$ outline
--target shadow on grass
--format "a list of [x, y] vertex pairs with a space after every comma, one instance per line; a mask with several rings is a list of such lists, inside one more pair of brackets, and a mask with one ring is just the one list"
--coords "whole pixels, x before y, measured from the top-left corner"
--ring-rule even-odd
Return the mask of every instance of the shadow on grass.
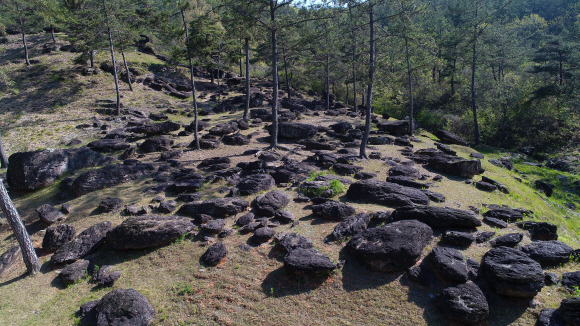
[[310, 292], [318, 288], [329, 278], [329, 274], [311, 275], [299, 275], [290, 273], [286, 271], [285, 267], [280, 267], [267, 275], [261, 285], [263, 293], [270, 297], [278, 298]]

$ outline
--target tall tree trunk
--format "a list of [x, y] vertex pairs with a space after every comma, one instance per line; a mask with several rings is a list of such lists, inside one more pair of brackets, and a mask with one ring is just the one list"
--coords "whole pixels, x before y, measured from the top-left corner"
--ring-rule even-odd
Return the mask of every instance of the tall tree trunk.
[[23, 43], [25, 59], [27, 66], [30, 66], [31, 64], [29, 60], [29, 57], [27, 43], [25, 35], [24, 25], [22, 17], [21, 10], [17, 2], [16, 4], [16, 8], [18, 12], [19, 16], [19, 20], [21, 28], [21, 32]]
[[274, 0], [270, 0], [270, 13], [272, 25], [271, 33], [272, 51], [272, 74], [273, 80], [272, 119], [271, 148], [274, 149], [278, 147], [278, 95], [278, 69], [277, 36], [277, 32], [275, 24], [275, 15], [276, 5]]
[[239, 61], [239, 65], [240, 77], [244, 76], [243, 75], [243, 70], [242, 57], [240, 57]]
[[6, 217], [12, 229], [21, 249], [23, 259], [29, 274], [34, 274], [40, 270], [40, 263], [37, 256], [29, 236], [16, 209], [7, 192], [2, 179], [0, 179], [0, 206]]
[[245, 38], [245, 46], [246, 68], [246, 99], [244, 113], [243, 119], [247, 122], [249, 120], [249, 116], [250, 96], [251, 96], [250, 89], [250, 66], [249, 61], [250, 63], [249, 52], [249, 38]]
[[369, 11], [370, 29], [370, 35], [369, 68], [369, 82], [368, 89], [366, 113], [365, 122], [365, 128], [360, 148], [360, 158], [364, 159], [368, 159], [366, 152], [366, 148], [370, 132], [371, 123], [372, 101], [372, 96], [374, 76], [375, 64], [375, 47], [374, 26], [374, 22], [373, 7], [372, 3]]
[[88, 53], [90, 53], [90, 67], [93, 68], [94, 68], [94, 51], [96, 50], [92, 50]]
[[127, 75], [127, 78], [130, 90], [132, 93], [134, 90], [132, 84], [132, 82], [130, 76], [130, 72], [128, 68], [128, 67], [124, 53], [124, 51], [122, 48], [121, 50], [123, 61]]
[[191, 53], [189, 39], [188, 29], [183, 9], [181, 9], [181, 14], [184, 27], [186, 35], [186, 42], [189, 64], [190, 76], [190, 80], [192, 91], [193, 104], [194, 114], [194, 141], [188, 146], [192, 147], [193, 144], [197, 150], [200, 150], [200, 146], [198, 134], [198, 111], [196, 93], [196, 89], [194, 77], [194, 72]]
[[330, 87], [329, 68], [329, 55], [327, 52], [326, 57], [326, 64], [325, 68], [326, 82], [325, 80], [326, 86], [326, 110], [329, 110], [330, 108]]
[[[475, 96], [475, 83], [476, 61], [476, 54], [477, 32], [477, 21], [474, 25], [474, 32], [472, 60], [471, 93], [471, 102], [472, 110], [474, 121], [474, 132], [475, 144], [478, 145], [480, 144], [480, 138], [478, 122], [477, 117], [477, 112]], [[476, 1], [475, 17], [477, 20], [478, 14], [478, 1]]]
[[[352, 60], [353, 82], [353, 102], [354, 112], [357, 112], [358, 108], [357, 107], [357, 89], [356, 84], [357, 86], [356, 79], [356, 39], [355, 35], [354, 28], [351, 29], [352, 45]], [[349, 13], [351, 9], [349, 7]], [[364, 105], [364, 101], [363, 99], [363, 103]]]
[[[345, 102], [348, 106], [349, 100], [349, 87], [347, 82], [346, 85], [346, 91]], [[348, 75], [347, 78], [348, 80]]]
[[51, 26], [51, 34], [53, 42], [54, 43], [56, 43], [56, 40], [54, 32], [54, 26]]
[[106, 5], [105, 0], [103, 0], [103, 7], [107, 24], [107, 31], [109, 39], [111, 56], [112, 58], [112, 63], [114, 75], [115, 84], [116, 92], [116, 112], [117, 116], [120, 116], [120, 94], [116, 63], [115, 58], [113, 43], [110, 27]]
[[220, 72], [221, 64], [221, 41], [218, 46], [218, 69], [217, 73], [218, 89], [218, 104], [222, 103], [221, 102], [221, 91], [220, 80], [220, 76], [221, 70]]
[[8, 159], [2, 143], [1, 136], [0, 139], [0, 168], [7, 168], [8, 166]]
[[410, 106], [409, 119], [410, 117], [409, 124], [409, 135], [412, 136], [414, 131], [414, 125], [413, 121], [414, 107], [413, 86], [412, 82], [411, 69], [409, 54], [408, 39], [407, 30], [405, 27], [405, 40], [406, 58], [408, 73], [408, 82], [410, 97]]
[[283, 48], [283, 53], [284, 65], [286, 82], [287, 90], [287, 98], [290, 99], [291, 99], [291, 95], [290, 82], [288, 71], [288, 64], [285, 48]]

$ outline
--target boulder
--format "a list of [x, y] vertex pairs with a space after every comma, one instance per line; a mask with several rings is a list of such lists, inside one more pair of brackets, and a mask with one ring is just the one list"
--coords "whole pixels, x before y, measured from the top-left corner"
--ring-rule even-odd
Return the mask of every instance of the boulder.
[[333, 165], [333, 167], [334, 171], [339, 175], [345, 176], [352, 175], [353, 175], [363, 170], [363, 167], [358, 166], [350, 164], [345, 164], [337, 163]]
[[409, 220], [418, 220], [428, 225], [432, 228], [439, 229], [462, 228], [473, 228], [481, 226], [481, 222], [473, 212], [446, 207], [416, 206], [411, 206], [407, 207], [402, 207], [398, 208], [392, 213], [390, 217], [392, 221]]
[[300, 274], [328, 273], [337, 268], [331, 261], [329, 256], [313, 248], [305, 249], [299, 248], [289, 252], [289, 254], [284, 257], [284, 267], [290, 272]]
[[167, 133], [179, 130], [182, 127], [178, 124], [170, 121], [159, 123], [154, 123], [141, 126], [132, 127], [126, 129], [126, 131], [136, 133], [150, 135], [156, 135], [167, 134]]
[[267, 191], [275, 186], [275, 179], [268, 174], [255, 174], [249, 176], [242, 180], [236, 185], [240, 195], [245, 196], [251, 195], [263, 191]]
[[546, 222], [541, 222], [525, 221], [523, 222], [518, 222], [516, 225], [524, 230], [528, 230], [530, 234], [531, 240], [543, 240], [541, 241], [558, 240], [557, 226]]
[[511, 234], [506, 234], [498, 237], [492, 240], [490, 243], [493, 247], [499, 247], [501, 246], [508, 247], [512, 248], [519, 244], [523, 238], [523, 234], [521, 233], [509, 233]]
[[496, 218], [509, 223], [515, 222], [524, 218], [524, 215], [521, 210], [509, 209], [490, 209], [483, 214], [484, 217], [489, 217]]
[[318, 205], [312, 205], [311, 208], [314, 215], [323, 217], [329, 219], [341, 221], [355, 214], [355, 208], [351, 206], [334, 201], [330, 200]]
[[318, 128], [315, 126], [307, 124], [295, 123], [280, 123], [278, 126], [278, 136], [281, 138], [297, 139], [304, 138], [310, 138], [318, 132]]
[[407, 177], [411, 179], [417, 179], [421, 177], [421, 173], [416, 169], [412, 167], [403, 165], [399, 165], [389, 169], [388, 174], [390, 176], [402, 176]]
[[254, 242], [261, 243], [266, 242], [273, 238], [276, 233], [277, 232], [273, 229], [268, 227], [261, 227], [257, 229], [256, 229], [253, 234], [252, 239]]
[[459, 283], [465, 283], [468, 279], [468, 268], [463, 258], [463, 255], [456, 249], [444, 247], [436, 247], [432, 249], [429, 257], [434, 266], [441, 275], [450, 280]]
[[246, 214], [237, 219], [235, 223], [239, 226], [242, 227], [254, 221], [255, 217], [256, 216], [252, 213], [250, 212]]
[[276, 244], [285, 250], [285, 251], [290, 252], [296, 249], [308, 249], [313, 248], [313, 244], [311, 240], [297, 233], [281, 233], [275, 237], [277, 241]]
[[221, 232], [225, 225], [225, 220], [221, 219], [217, 219], [219, 220], [212, 220], [208, 221], [205, 225], [202, 225], [201, 230], [207, 233], [212, 234], [216, 234], [220, 232]]
[[565, 326], [565, 322], [561, 314], [558, 310], [551, 308], [545, 308], [541, 310], [536, 323], [536, 326]]
[[67, 266], [60, 272], [59, 276], [63, 283], [69, 285], [67, 284], [72, 284], [76, 282], [85, 275], [87, 271], [87, 267], [89, 266], [89, 260], [81, 260], [73, 263]]
[[96, 326], [103, 326], [107, 325], [116, 326], [146, 326], [150, 325], [155, 315], [155, 311], [153, 307], [143, 295], [134, 289], [116, 289], [103, 296], [96, 304], [92, 302], [84, 309], [81, 305], [81, 315], [90, 320], [96, 321]]
[[64, 214], [63, 214], [57, 209], [51, 205], [49, 204], [45, 204], [35, 209], [38, 214], [40, 221], [46, 224], [50, 225], [56, 222], [64, 220], [66, 218]]
[[275, 213], [274, 218], [279, 221], [283, 223], [290, 223], [295, 222], [296, 219], [292, 213], [288, 211], [287, 211], [280, 210]]
[[363, 180], [353, 183], [349, 188], [346, 195], [350, 200], [369, 202], [376, 204], [380, 204], [395, 207], [407, 206], [415, 204], [424, 205], [428, 205], [430, 201], [428, 197], [421, 191], [417, 189], [402, 186], [397, 184], [372, 179], [368, 180]]
[[76, 178], [72, 185], [72, 191], [74, 195], [81, 196], [92, 191], [116, 186], [123, 183], [144, 177], [155, 171], [156, 167], [151, 164], [139, 164], [131, 166], [117, 164], [115, 165], [109, 165], [99, 169], [85, 172]]
[[376, 137], [370, 137], [368, 141], [369, 144], [372, 145], [389, 145], [394, 143], [394, 139], [390, 137], [383, 136], [380, 136]]
[[394, 183], [398, 184], [402, 186], [407, 187], [423, 190], [424, 189], [428, 189], [429, 185], [416, 181], [415, 181], [408, 177], [404, 176], [388, 176], [386, 180], [387, 182]]
[[441, 238], [441, 242], [452, 245], [460, 247], [469, 247], [475, 240], [475, 236], [471, 233], [455, 231], [446, 231]]
[[495, 234], [495, 232], [491, 231], [484, 231], [482, 232], [478, 232], [476, 235], [476, 243], [483, 243], [489, 241]]
[[481, 162], [478, 160], [467, 160], [456, 156], [446, 155], [440, 155], [438, 156], [430, 157], [428, 160], [428, 166], [440, 172], [448, 174], [453, 175], [469, 178], [471, 178], [476, 175], [484, 172], [481, 166]]
[[131, 147], [125, 140], [121, 139], [101, 139], [103, 140], [93, 141], [86, 146], [95, 151], [103, 153], [108, 153], [120, 150], [124, 150]]
[[239, 130], [238, 124], [234, 123], [223, 123], [217, 125], [209, 130], [209, 134], [219, 136], [227, 135], [235, 132]]
[[457, 135], [448, 131], [442, 130], [438, 130], [435, 132], [435, 136], [439, 138], [442, 142], [451, 144], [455, 144], [465, 146], [467, 146], [467, 142], [463, 139]]
[[202, 161], [198, 166], [198, 168], [204, 169], [212, 171], [226, 169], [230, 167], [231, 160], [227, 157], [214, 157], [210, 158], [207, 158], [203, 160]]
[[58, 150], [46, 150], [30, 152], [23, 152], [15, 153], [10, 156], [6, 178], [10, 187], [15, 190], [37, 190], [52, 184], [57, 178], [67, 172], [71, 172], [79, 169], [98, 166], [111, 163], [115, 159], [103, 155], [85, 147]]
[[561, 277], [561, 285], [568, 289], [570, 291], [575, 291], [576, 288], [580, 287], [580, 271], [575, 271], [577, 272], [571, 272], [563, 273]]
[[489, 159], [488, 161], [492, 164], [496, 166], [501, 168], [505, 168], [512, 171], [513, 165], [509, 158], [503, 157], [505, 158], [495, 159]]
[[372, 269], [386, 272], [399, 271], [404, 270], [414, 265], [419, 259], [424, 248], [430, 243], [433, 233], [431, 228], [425, 224], [415, 220], [401, 221], [388, 224], [386, 226], [368, 229], [356, 235], [348, 242], [347, 247], [360, 259], [369, 264]]
[[479, 181], [475, 183], [477, 189], [484, 191], [492, 191], [497, 189], [496, 185], [483, 181]]
[[144, 153], [161, 152], [167, 151], [171, 150], [171, 146], [174, 144], [174, 140], [163, 137], [154, 137], [152, 138], [147, 138], [139, 147]]
[[284, 192], [280, 190], [274, 190], [264, 195], [260, 195], [251, 203], [256, 213], [261, 216], [268, 217], [274, 216], [275, 212], [281, 209], [290, 203], [290, 196]]
[[550, 198], [553, 193], [553, 189], [555, 188], [555, 186], [547, 182], [542, 181], [540, 180], [536, 180], [535, 183], [535, 187], [545, 193], [546, 196]]
[[17, 262], [22, 261], [22, 256], [21, 249], [19, 245], [10, 248], [0, 256], [0, 276], [2, 276], [13, 266], [17, 263]]
[[303, 140], [298, 141], [297, 144], [304, 146], [305, 149], [310, 150], [329, 150], [331, 151], [336, 149], [337, 147], [335, 144], [331, 143], [324, 142], [320, 142], [316, 141], [303, 139]]
[[330, 236], [330, 240], [338, 241], [344, 238], [353, 236], [367, 229], [369, 223], [371, 218], [369, 214], [365, 213], [361, 213], [356, 215], [348, 217], [343, 220], [336, 226], [334, 230]]
[[250, 139], [246, 136], [238, 133], [230, 135], [227, 135], [222, 138], [222, 142], [227, 145], [238, 146], [246, 145], [250, 143]]
[[249, 204], [247, 201], [239, 198], [216, 198], [208, 200], [187, 203], [178, 210], [178, 214], [194, 217], [199, 214], [206, 214], [211, 216], [214, 218], [225, 218], [230, 216], [234, 216], [239, 213], [243, 212], [248, 208]]
[[74, 226], [67, 224], [60, 224], [60, 225], [49, 227], [46, 231], [43, 240], [42, 245], [42, 249], [48, 251], [56, 251], [65, 244], [70, 241], [75, 237], [76, 233]]
[[498, 247], [490, 250], [484, 255], [480, 270], [489, 287], [499, 294], [512, 297], [517, 297], [530, 298], [539, 293], [544, 285], [544, 275], [541, 267], [539, 263], [530, 258], [523, 252], [512, 248], [504, 247]]
[[567, 325], [576, 326], [580, 325], [580, 297], [575, 297], [562, 300], [559, 309], [558, 309], [563, 318]]
[[106, 287], [112, 287], [116, 281], [121, 277], [121, 271], [113, 271], [112, 269], [113, 267], [109, 265], [105, 265], [100, 267], [93, 277], [93, 281], [97, 283], [99, 286]]
[[377, 128], [382, 131], [386, 133], [393, 134], [405, 134], [408, 132], [409, 126], [409, 121], [405, 120], [396, 120], [394, 121], [390, 121], [379, 123], [377, 124]]
[[504, 228], [508, 227], [508, 224], [505, 222], [499, 219], [487, 216], [484, 216], [483, 221], [485, 223], [493, 227], [500, 228]]
[[107, 198], [100, 202], [98, 209], [102, 212], [107, 213], [109, 213], [121, 208], [122, 204], [122, 200], [118, 198]]
[[71, 263], [94, 252], [102, 246], [106, 240], [107, 234], [112, 228], [112, 222], [106, 221], [94, 225], [88, 228], [79, 234], [73, 239], [66, 243], [56, 250], [55, 254], [51, 258], [53, 263], [58, 264]]
[[212, 267], [217, 265], [227, 256], [228, 252], [226, 246], [221, 242], [216, 242], [208, 248], [204, 254], [200, 258], [201, 263], [205, 266], [209, 266]]
[[194, 178], [190, 178], [188, 179], [183, 179], [175, 182], [174, 185], [178, 193], [191, 192], [197, 192], [203, 185], [203, 180], [201, 179]]
[[466, 323], [473, 323], [480, 322], [487, 319], [489, 316], [489, 306], [484, 294], [476, 284], [470, 281], [464, 284], [461, 284], [455, 287], [450, 287], [443, 290], [437, 297], [437, 303], [442, 313], [449, 318], [455, 320]]
[[420, 189], [431, 201], [439, 203], [444, 202], [446, 201], [446, 197], [443, 194], [431, 191], [427, 189]]
[[163, 216], [145, 215], [143, 216], [129, 217], [111, 231], [109, 232], [108, 241], [113, 248], [118, 250], [135, 249], [141, 249], [161, 246], [170, 243], [184, 234], [194, 229], [194, 224], [188, 219], [175, 216]]
[[569, 262], [574, 253], [575, 250], [562, 242], [553, 240], [551, 241], [537, 241], [525, 246], [523, 246], [521, 250], [531, 258], [538, 262], [543, 267], [555, 267]]

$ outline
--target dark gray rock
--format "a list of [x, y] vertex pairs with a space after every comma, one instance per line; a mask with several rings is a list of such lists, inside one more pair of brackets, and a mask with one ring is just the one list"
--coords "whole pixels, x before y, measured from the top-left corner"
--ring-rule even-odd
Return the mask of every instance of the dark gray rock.
[[212, 267], [217, 265], [227, 256], [228, 252], [226, 246], [221, 242], [216, 242], [207, 249], [205, 253], [201, 256], [200, 260], [203, 265]]
[[580, 287], [580, 271], [575, 271], [577, 272], [571, 272], [563, 273], [562, 275], [561, 282], [562, 286], [566, 287], [569, 291], [575, 291], [575, 287]]
[[261, 216], [268, 217], [274, 216], [275, 212], [282, 209], [290, 203], [290, 196], [284, 192], [280, 190], [273, 190], [264, 195], [259, 195], [252, 203], [254, 210], [257, 214]]
[[389, 121], [377, 124], [377, 128], [382, 131], [386, 133], [393, 134], [405, 134], [408, 132], [409, 126], [409, 121], [405, 120], [397, 120], [393, 121]]
[[109, 265], [105, 265], [100, 267], [98, 271], [94, 275], [93, 279], [99, 286], [104, 287], [112, 287], [116, 281], [121, 277], [121, 271], [113, 271], [113, 266]]
[[181, 193], [186, 192], [197, 192], [203, 185], [203, 181], [202, 179], [194, 178], [189, 178], [187, 179], [182, 179], [174, 183], [177, 192]]
[[111, 222], [105, 221], [92, 226], [88, 228], [76, 236], [76, 237], [59, 248], [51, 258], [52, 262], [56, 264], [71, 263], [94, 252], [104, 244], [107, 234], [112, 228]]
[[567, 325], [572, 326], [576, 326], [580, 325], [580, 297], [575, 297], [562, 300], [559, 309], [558, 309], [564, 320]]
[[345, 164], [337, 163], [333, 165], [334, 172], [335, 171], [338, 175], [345, 176], [353, 175], [363, 170], [363, 167], [358, 166], [350, 164]]
[[275, 213], [274, 218], [283, 223], [291, 223], [295, 221], [296, 220], [294, 216], [291, 212], [280, 210]]
[[479, 153], [475, 152], [473, 153], [472, 154], [471, 152], [470, 157], [478, 159], [484, 159], [484, 154]]
[[349, 188], [346, 195], [348, 199], [352, 200], [372, 203], [395, 207], [407, 206], [415, 204], [424, 205], [428, 205], [430, 201], [428, 197], [421, 191], [417, 189], [402, 186], [397, 184], [371, 179], [369, 180], [363, 180], [353, 183]]
[[358, 180], [365, 180], [372, 179], [377, 177], [377, 175], [376, 173], [364, 172], [359, 172], [354, 174], [354, 178]]
[[318, 132], [318, 128], [315, 126], [307, 124], [295, 123], [280, 123], [278, 126], [279, 130], [278, 131], [278, 136], [281, 138], [299, 139], [302, 138], [310, 138]]
[[225, 220], [221, 219], [217, 219], [219, 220], [211, 220], [201, 227], [201, 230], [207, 233], [214, 234], [221, 232], [225, 225]]
[[173, 212], [176, 209], [174, 201], [163, 201], [165, 202], [161, 202], [157, 208], [157, 212], [164, 214], [168, 214]]
[[109, 233], [108, 240], [112, 248], [119, 250], [134, 249], [140, 249], [161, 246], [169, 243], [186, 233], [194, 229], [194, 224], [188, 219], [175, 216], [165, 216], [145, 215], [143, 216], [129, 217], [111, 231]]
[[334, 201], [328, 201], [318, 205], [313, 205], [311, 208], [314, 215], [323, 217], [329, 219], [341, 221], [355, 214], [355, 208], [351, 206]]
[[12, 247], [5, 252], [0, 256], [0, 276], [3, 276], [16, 262], [21, 261], [22, 256], [20, 246], [18, 245], [13, 247]]
[[242, 134], [236, 133], [237, 134], [227, 135], [222, 138], [222, 142], [227, 145], [236, 146], [240, 146], [249, 144], [251, 141], [248, 137]]
[[481, 162], [478, 160], [468, 160], [454, 156], [448, 155], [441, 155], [437, 156], [428, 158], [428, 166], [440, 172], [445, 173], [451, 175], [461, 176], [462, 177], [471, 178], [476, 175], [484, 172], [481, 166]]
[[482, 243], [486, 242], [492, 238], [495, 234], [495, 232], [491, 231], [484, 231], [482, 232], [478, 232], [476, 235], [476, 242], [478, 243]]
[[480, 272], [486, 281], [489, 287], [499, 294], [504, 296], [531, 298], [541, 291], [544, 284], [544, 276], [540, 264], [530, 258], [525, 254], [518, 250], [506, 247], [498, 247], [490, 250], [484, 255], [481, 267]]
[[62, 221], [67, 217], [63, 214], [57, 209], [51, 205], [49, 204], [45, 204], [35, 209], [38, 214], [40, 221], [46, 224], [50, 225], [56, 222]]
[[386, 180], [387, 182], [394, 183], [401, 185], [401, 186], [413, 188], [421, 190], [430, 188], [429, 187], [429, 185], [416, 181], [412, 180], [411, 178], [404, 176], [388, 176]]
[[112, 212], [121, 208], [122, 204], [122, 200], [118, 198], [107, 198], [100, 202], [98, 209], [102, 212], [107, 213], [108, 213]]
[[535, 326], [564, 326], [566, 325], [564, 320], [561, 314], [558, 310], [551, 308], [546, 308], [541, 310], [537, 321]]
[[174, 144], [174, 140], [163, 137], [155, 137], [151, 138], [147, 138], [139, 147], [144, 153], [163, 152], [171, 150], [171, 146]]
[[545, 272], [545, 285], [547, 286], [556, 285], [560, 283], [560, 279], [561, 277], [557, 274], [553, 273]]
[[417, 179], [421, 177], [421, 176], [420, 172], [416, 169], [412, 167], [403, 165], [399, 165], [389, 169], [388, 174], [390, 176], [402, 176], [407, 177], [411, 179]]
[[276, 240], [277, 240], [276, 244], [285, 250], [285, 251], [290, 252], [296, 249], [308, 249], [313, 248], [313, 244], [311, 240], [297, 233], [281, 233], [276, 236]]
[[235, 224], [242, 227], [254, 221], [255, 215], [252, 213], [250, 212], [246, 214], [237, 219], [235, 223], [237, 223]]
[[484, 321], [489, 317], [489, 306], [484, 294], [478, 286], [472, 282], [467, 282], [467, 283], [459, 285], [455, 287], [450, 287], [443, 290], [437, 297], [437, 302], [440, 309], [444, 315], [451, 319], [467, 323], [472, 323]]
[[353, 236], [367, 229], [369, 223], [371, 218], [369, 214], [365, 213], [360, 213], [353, 216], [348, 217], [343, 220], [337, 225], [332, 233], [329, 238], [334, 241], [338, 241], [344, 238]]
[[97, 152], [106, 153], [110, 153], [115, 151], [127, 149], [131, 147], [125, 140], [121, 139], [101, 139], [103, 140], [94, 141], [87, 144], [87, 147]]
[[477, 189], [485, 191], [492, 191], [497, 189], [496, 185], [483, 181], [479, 181], [475, 183]]
[[446, 231], [441, 238], [441, 242], [452, 245], [460, 247], [469, 247], [475, 240], [475, 236], [471, 233], [455, 231]]
[[170, 121], [159, 123], [154, 123], [141, 126], [132, 127], [126, 129], [127, 132], [131, 132], [140, 134], [153, 135], [157, 135], [164, 134], [178, 130], [182, 127], [178, 124]]
[[494, 247], [498, 247], [503, 246], [512, 248], [519, 244], [523, 238], [523, 234], [521, 233], [511, 233], [509, 234], [503, 235], [496, 238], [491, 241], [490, 244]]
[[45, 235], [43, 239], [42, 246], [43, 250], [50, 251], [56, 251], [66, 243], [72, 240], [76, 236], [76, 232], [74, 226], [66, 224], [61, 224], [59, 225], [50, 227], [46, 230]]
[[485, 217], [489, 217], [496, 218], [509, 223], [515, 222], [524, 218], [522, 211], [513, 209], [491, 209], [489, 210], [482, 215]]
[[329, 256], [315, 249], [311, 248], [307, 249], [298, 248], [289, 252], [289, 254], [284, 257], [284, 266], [289, 272], [301, 274], [310, 274], [331, 272], [332, 270], [336, 269], [336, 265], [331, 262]]
[[230, 216], [234, 216], [239, 213], [243, 212], [248, 208], [249, 204], [247, 201], [239, 198], [215, 198], [209, 200], [187, 203], [178, 210], [178, 214], [194, 217], [199, 214], [207, 214], [214, 218], [225, 218]]
[[473, 228], [481, 226], [481, 222], [473, 212], [446, 207], [416, 206], [414, 207], [410, 206], [397, 208], [391, 215], [391, 221], [410, 220], [418, 220], [428, 225], [433, 228], [439, 229], [462, 228]]
[[546, 222], [541, 222], [526, 221], [522, 222], [518, 222], [516, 225], [524, 230], [528, 230], [530, 234], [531, 240], [540, 240], [545, 241], [556, 240], [558, 239], [557, 226]]
[[356, 235], [348, 242], [347, 247], [360, 259], [369, 264], [372, 269], [387, 272], [405, 270], [415, 264], [419, 259], [424, 248], [430, 243], [433, 233], [431, 228], [425, 224], [415, 220], [401, 221], [388, 224], [386, 226], [368, 229]]
[[239, 130], [239, 126], [235, 123], [223, 123], [217, 125], [209, 130], [209, 134], [219, 136], [221, 136], [233, 133]]
[[249, 176], [238, 183], [237, 188], [240, 195], [245, 196], [251, 195], [263, 191], [267, 191], [275, 186], [275, 180], [270, 175], [266, 174], [255, 174]]
[[55, 182], [57, 178], [65, 173], [88, 167], [94, 167], [111, 163], [115, 159], [103, 155], [85, 147], [58, 150], [46, 150], [30, 152], [21, 152], [12, 154], [9, 158], [9, 163], [6, 178], [9, 186], [15, 190], [36, 190], [47, 186]]
[[467, 142], [463, 139], [457, 135], [448, 131], [442, 130], [438, 130], [435, 132], [435, 136], [437, 136], [442, 142], [451, 144], [455, 144], [465, 146], [467, 146]]
[[126, 182], [142, 178], [148, 175], [156, 170], [155, 166], [151, 164], [141, 164], [130, 166], [117, 164], [115, 165], [109, 165], [99, 169], [85, 172], [75, 179], [72, 185], [72, 192], [77, 196], [81, 196], [87, 193], [107, 187], [108, 188], [113, 187]]
[[445, 202], [446, 201], [446, 197], [443, 194], [435, 192], [425, 189], [421, 189], [421, 193], [422, 191], [431, 201], [439, 203], [441, 202]]
[[501, 168], [505, 168], [509, 170], [512, 170], [513, 166], [513, 164], [509, 159], [504, 157], [505, 158], [495, 159], [489, 159], [488, 161], [492, 164], [496, 166]]
[[574, 253], [574, 249], [559, 241], [551, 240], [553, 241], [537, 241], [523, 247], [522, 246], [522, 251], [535, 261], [539, 262], [542, 267], [549, 267], [558, 266], [569, 262]]
[[463, 255], [458, 251], [452, 248], [442, 247], [434, 247], [429, 256], [431, 261], [440, 274], [449, 280], [464, 284], [468, 279], [468, 268], [463, 258]]
[[483, 221], [485, 223], [490, 226], [498, 228], [507, 228], [508, 226], [508, 224], [506, 222], [499, 219], [487, 216], [484, 216]]
[[89, 260], [81, 260], [73, 263], [67, 266], [60, 272], [59, 276], [61, 280], [62, 280], [64, 284], [72, 284], [76, 282], [82, 278], [86, 274], [89, 264]]
[[254, 242], [261, 243], [266, 242], [273, 238], [276, 233], [277, 232], [273, 229], [268, 227], [261, 227], [257, 229], [256, 229], [253, 234], [252, 239]]
[[146, 298], [140, 293], [133, 289], [116, 289], [103, 296], [94, 307], [94, 312], [96, 316], [96, 326], [149, 326], [155, 315], [155, 310]]

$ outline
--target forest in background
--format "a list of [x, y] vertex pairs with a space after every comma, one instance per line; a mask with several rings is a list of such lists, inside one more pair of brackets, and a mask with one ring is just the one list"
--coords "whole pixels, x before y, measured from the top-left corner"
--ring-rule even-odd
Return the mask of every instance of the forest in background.
[[[65, 32], [78, 55], [77, 63], [87, 63], [93, 50], [108, 51], [110, 34], [118, 61], [124, 52], [135, 51], [144, 35], [152, 41], [141, 49], [160, 55], [171, 65], [187, 65], [187, 54], [191, 54], [194, 67], [228, 70], [245, 74], [244, 44], [248, 40], [252, 76], [272, 78], [272, 30], [276, 31], [279, 84], [282, 89], [292, 87], [324, 95], [327, 88], [340, 101], [353, 105], [366, 105], [368, 98], [371, 38], [375, 43], [372, 96], [374, 112], [404, 119], [412, 112], [421, 127], [428, 130], [447, 129], [473, 142], [539, 155], [577, 147], [579, 116], [578, 73], [580, 58], [580, 3], [568, 0], [469, 0], [438, 0], [429, 2], [417, 0], [327, 1], [302, 2], [298, 1], [193, 0], [189, 1], [129, 0], [0, 0], [0, 34], [11, 33], [28, 34], [55, 30]], [[189, 28], [189, 52], [185, 42], [183, 24], [186, 20]], [[368, 14], [373, 13], [372, 33]]]

